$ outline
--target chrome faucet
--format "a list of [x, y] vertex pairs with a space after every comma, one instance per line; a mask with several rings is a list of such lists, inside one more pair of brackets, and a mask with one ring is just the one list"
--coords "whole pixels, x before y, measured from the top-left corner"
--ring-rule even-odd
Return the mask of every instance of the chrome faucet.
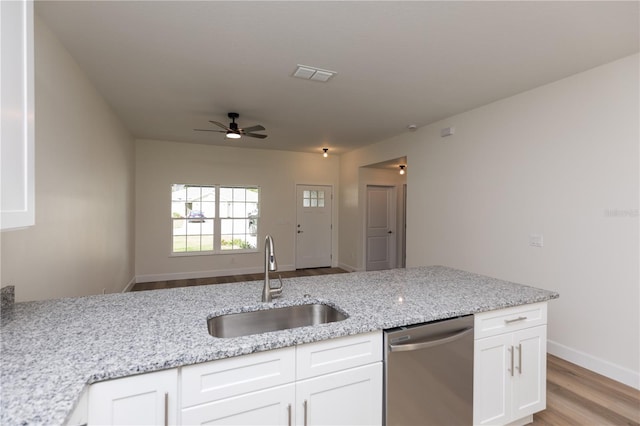
[[275, 255], [273, 238], [269, 235], [267, 235], [265, 241], [265, 271], [264, 284], [262, 298], [262, 302], [271, 302], [273, 298], [280, 296], [282, 292], [282, 281], [279, 277], [280, 282], [279, 286], [274, 288], [271, 287], [269, 279], [269, 271], [277, 271], [277, 265]]

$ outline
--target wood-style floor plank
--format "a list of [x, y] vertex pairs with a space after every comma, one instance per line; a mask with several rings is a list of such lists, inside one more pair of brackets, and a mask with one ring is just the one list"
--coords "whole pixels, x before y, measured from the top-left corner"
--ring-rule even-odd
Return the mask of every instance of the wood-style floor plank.
[[624, 425], [631, 425], [640, 426], [640, 391], [617, 382], [554, 356], [548, 354], [547, 361], [547, 409], [540, 413], [534, 415], [533, 426], [564, 425], [597, 426]]

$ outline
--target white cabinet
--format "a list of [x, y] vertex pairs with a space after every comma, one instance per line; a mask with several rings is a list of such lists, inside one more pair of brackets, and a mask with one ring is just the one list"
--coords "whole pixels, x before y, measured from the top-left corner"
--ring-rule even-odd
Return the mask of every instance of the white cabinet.
[[376, 332], [298, 346], [296, 350], [296, 425], [373, 425], [382, 423], [383, 388], [382, 379], [383, 370], [382, 362], [382, 337], [380, 332]]
[[102, 382], [94, 384], [89, 388], [88, 425], [172, 425], [177, 424], [178, 379], [177, 381], [178, 369], [166, 370]]
[[289, 418], [293, 419], [293, 406], [295, 399], [295, 347], [262, 352], [184, 367], [181, 370], [180, 382], [182, 391], [181, 414], [181, 424], [196, 424], [289, 425]]
[[381, 425], [382, 419], [382, 332], [374, 332], [297, 346], [262, 352], [93, 384], [89, 390], [89, 425], [100, 424], [120, 425], [161, 424], [276, 425]]
[[0, 105], [2, 113], [0, 132], [0, 171], [1, 197], [0, 206], [1, 214], [0, 225], [2, 230], [19, 228], [33, 225], [35, 221], [34, 168], [34, 109], [33, 0], [0, 1], [0, 37], [2, 50], [0, 80], [1, 84], [0, 95]]
[[203, 404], [182, 410], [181, 423], [185, 425], [249, 425], [288, 426], [292, 424], [295, 395], [295, 383], [266, 389]]
[[180, 380], [182, 392], [181, 417], [182, 424], [268, 425], [380, 425], [382, 420], [382, 337], [380, 332], [375, 332], [275, 350], [183, 367]]
[[474, 379], [474, 425], [503, 425], [525, 419], [546, 407], [546, 302], [478, 314], [475, 318]]
[[381, 424], [383, 399], [382, 394], [382, 363], [375, 363], [364, 366], [297, 382], [296, 387], [296, 425], [372, 425]]

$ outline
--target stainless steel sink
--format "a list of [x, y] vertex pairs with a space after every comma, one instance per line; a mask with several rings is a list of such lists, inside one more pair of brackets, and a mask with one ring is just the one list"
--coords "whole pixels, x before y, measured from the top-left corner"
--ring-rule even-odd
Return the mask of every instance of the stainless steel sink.
[[335, 322], [345, 320], [348, 316], [328, 305], [322, 304], [308, 304], [241, 313], [229, 314], [213, 317], [208, 320], [208, 329], [211, 336], [222, 338], [228, 338], [249, 335], [313, 325]]

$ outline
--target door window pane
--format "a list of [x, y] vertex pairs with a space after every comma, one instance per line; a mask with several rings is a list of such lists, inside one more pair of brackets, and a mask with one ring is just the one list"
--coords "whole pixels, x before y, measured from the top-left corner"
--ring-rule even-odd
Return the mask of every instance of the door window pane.
[[320, 207], [324, 207], [325, 205], [324, 201], [325, 195], [325, 190], [304, 190], [302, 199], [303, 207], [313, 208]]

